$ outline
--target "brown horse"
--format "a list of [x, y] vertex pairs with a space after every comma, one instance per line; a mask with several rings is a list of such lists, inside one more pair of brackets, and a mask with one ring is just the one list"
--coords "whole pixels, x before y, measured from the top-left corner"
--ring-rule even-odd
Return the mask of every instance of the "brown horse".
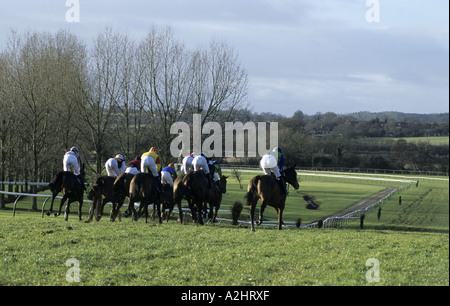
[[87, 222], [91, 222], [95, 214], [96, 221], [100, 220], [102, 216], [105, 204], [109, 202], [113, 203], [114, 199], [114, 193], [113, 191], [115, 178], [110, 176], [100, 176], [96, 181], [91, 187], [86, 197], [93, 202], [89, 211], [89, 218]]
[[[208, 219], [210, 219], [213, 224], [216, 220], [217, 214], [221, 204], [223, 193], [226, 193], [227, 178], [229, 178], [226, 176], [221, 176], [219, 183], [219, 186], [222, 192], [220, 192], [216, 187], [214, 183], [212, 187], [212, 188], [209, 189], [208, 199], [209, 207]], [[213, 208], [215, 208], [215, 210], [213, 213]]]
[[[159, 220], [159, 223], [162, 223], [161, 208], [161, 197], [157, 190], [155, 178], [151, 173], [137, 173], [130, 183], [129, 194], [129, 200], [128, 211], [130, 211], [133, 218], [136, 222], [141, 213], [142, 209], [144, 209], [145, 219], [146, 217], [146, 224], [148, 221], [148, 205], [152, 203], [157, 207], [157, 211]], [[136, 202], [140, 202], [140, 206], [137, 214], [134, 205]]]
[[184, 194], [183, 185], [184, 174], [182, 174], [177, 177], [174, 181], [173, 194], [173, 203], [174, 207], [176, 203], [179, 210], [179, 222], [183, 224], [183, 216], [181, 203], [183, 199], [187, 199]]
[[77, 201], [78, 203], [78, 212], [79, 220], [82, 220], [81, 216], [81, 212], [83, 201], [84, 189], [81, 182], [76, 175], [69, 171], [62, 171], [57, 173], [53, 181], [49, 185], [50, 190], [52, 193], [52, 198], [50, 210], [46, 213], [48, 217], [53, 211], [54, 198], [61, 192], [63, 193], [63, 197], [60, 204], [59, 211], [54, 213], [55, 217], [60, 215], [64, 202], [68, 201], [67, 202], [65, 210], [65, 221], [68, 221], [68, 216], [70, 212], [69, 208], [71, 203]]
[[182, 180], [183, 190], [183, 194], [188, 203], [192, 213], [192, 219], [202, 225], [204, 224], [203, 217], [203, 213], [206, 209], [206, 203], [208, 196], [208, 192], [209, 192], [205, 175], [204, 171], [200, 170], [198, 171], [190, 172], [184, 176]]
[[[267, 205], [274, 207], [278, 214], [278, 229], [281, 230], [283, 222], [282, 219], [282, 214], [285, 207], [286, 195], [280, 188], [280, 186], [275, 177], [268, 175], [258, 175], [249, 182], [247, 195], [246, 196], [247, 204], [250, 205], [251, 230], [255, 232], [254, 223], [254, 214], [257, 202], [261, 198], [261, 206], [258, 224], [259, 226], [263, 220], [263, 213]], [[297, 178], [297, 174], [294, 167], [289, 168], [285, 169], [284, 173], [286, 181], [293, 186], [296, 190], [300, 187]]]
[[[167, 209], [169, 210], [166, 219], [167, 223], [174, 208], [174, 207], [176, 203], [179, 211], [179, 216], [178, 220], [181, 224], [182, 222], [182, 212], [181, 201], [177, 202], [175, 202], [174, 191], [174, 187], [173, 187], [168, 184], [163, 184], [162, 187], [161, 201], [162, 205], [162, 213], [164, 214], [165, 210]], [[175, 187], [175, 182], [174, 185]]]
[[130, 173], [123, 173], [117, 177], [114, 182], [113, 187], [113, 192], [114, 196], [113, 207], [110, 214], [110, 219], [113, 223], [120, 211], [121, 206], [122, 207], [126, 197], [129, 197], [130, 184], [135, 175]]

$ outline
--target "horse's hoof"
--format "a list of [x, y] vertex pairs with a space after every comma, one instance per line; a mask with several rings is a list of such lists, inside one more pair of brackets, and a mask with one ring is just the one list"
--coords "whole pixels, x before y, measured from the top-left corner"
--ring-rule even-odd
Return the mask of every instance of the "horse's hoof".
[[56, 212], [54, 214], [55, 217], [58, 217], [60, 214]]
[[51, 214], [50, 210], [49, 212], [48, 210], [45, 214], [48, 216], [52, 215]]

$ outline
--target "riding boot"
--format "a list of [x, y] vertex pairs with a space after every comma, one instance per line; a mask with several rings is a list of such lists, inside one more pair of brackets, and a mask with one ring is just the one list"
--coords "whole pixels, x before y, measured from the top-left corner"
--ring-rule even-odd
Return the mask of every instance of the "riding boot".
[[278, 178], [277, 181], [279, 185], [280, 189], [282, 193], [287, 195], [290, 192], [287, 189], [286, 183], [284, 178], [282, 176]]
[[211, 188], [212, 184], [211, 174], [210, 176], [210, 174], [206, 174], [208, 186], [208, 188]]
[[77, 178], [83, 190], [86, 190], [86, 186], [85, 185], [83, 176], [81, 174], [77, 176]]
[[216, 182], [215, 180], [214, 184], [219, 192], [219, 193], [223, 193], [220, 187], [220, 185], [219, 181]]

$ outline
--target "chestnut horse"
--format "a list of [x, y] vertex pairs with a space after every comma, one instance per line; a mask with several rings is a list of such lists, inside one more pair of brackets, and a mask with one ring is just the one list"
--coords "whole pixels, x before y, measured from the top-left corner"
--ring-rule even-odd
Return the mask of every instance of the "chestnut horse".
[[63, 192], [63, 197], [60, 203], [59, 212], [55, 213], [55, 217], [60, 215], [63, 205], [67, 200], [67, 204], [65, 210], [65, 221], [68, 221], [68, 216], [70, 212], [69, 208], [71, 203], [77, 201], [78, 203], [78, 212], [79, 220], [82, 221], [81, 215], [81, 211], [83, 203], [84, 187], [83, 189], [82, 183], [76, 175], [69, 171], [62, 171], [57, 173], [53, 181], [49, 185], [50, 190], [52, 193], [52, 198], [50, 210], [46, 213], [48, 217], [53, 211], [54, 200], [58, 194], [58, 193]]
[[[256, 206], [259, 199], [261, 199], [261, 205], [258, 224], [259, 226], [263, 220], [263, 213], [267, 205], [274, 207], [278, 214], [278, 229], [281, 230], [283, 222], [282, 219], [282, 214], [285, 207], [286, 195], [280, 188], [280, 186], [275, 177], [271, 175], [259, 175], [250, 180], [248, 187], [248, 191], [246, 195], [247, 204], [250, 205], [251, 230], [255, 232], [254, 223], [254, 215]], [[297, 190], [300, 187], [297, 179], [297, 174], [294, 167], [291, 167], [284, 170], [285, 180]]]
[[95, 214], [96, 221], [100, 220], [102, 216], [105, 204], [109, 202], [113, 203], [114, 199], [114, 194], [113, 192], [115, 177], [107, 176], [100, 176], [92, 186], [87, 195], [87, 198], [93, 202], [89, 211], [89, 218], [87, 222], [91, 222]]
[[173, 205], [175, 205], [176, 204], [179, 210], [179, 222], [183, 224], [183, 215], [181, 203], [183, 199], [189, 200], [185, 197], [185, 196], [183, 188], [183, 180], [185, 175], [183, 174], [177, 177], [174, 181], [173, 194]]

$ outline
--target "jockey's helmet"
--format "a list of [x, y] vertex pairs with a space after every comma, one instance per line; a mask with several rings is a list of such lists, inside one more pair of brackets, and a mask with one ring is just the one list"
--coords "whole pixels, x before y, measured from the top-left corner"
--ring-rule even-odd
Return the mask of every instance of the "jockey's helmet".
[[76, 153], [79, 153], [78, 148], [75, 146], [74, 146], [69, 150], [74, 152]]
[[124, 159], [123, 155], [119, 154], [118, 154], [114, 157], [120, 159], [123, 161], [124, 161]]
[[149, 151], [149, 152], [153, 152], [158, 153], [158, 149], [154, 147], [151, 147]]

